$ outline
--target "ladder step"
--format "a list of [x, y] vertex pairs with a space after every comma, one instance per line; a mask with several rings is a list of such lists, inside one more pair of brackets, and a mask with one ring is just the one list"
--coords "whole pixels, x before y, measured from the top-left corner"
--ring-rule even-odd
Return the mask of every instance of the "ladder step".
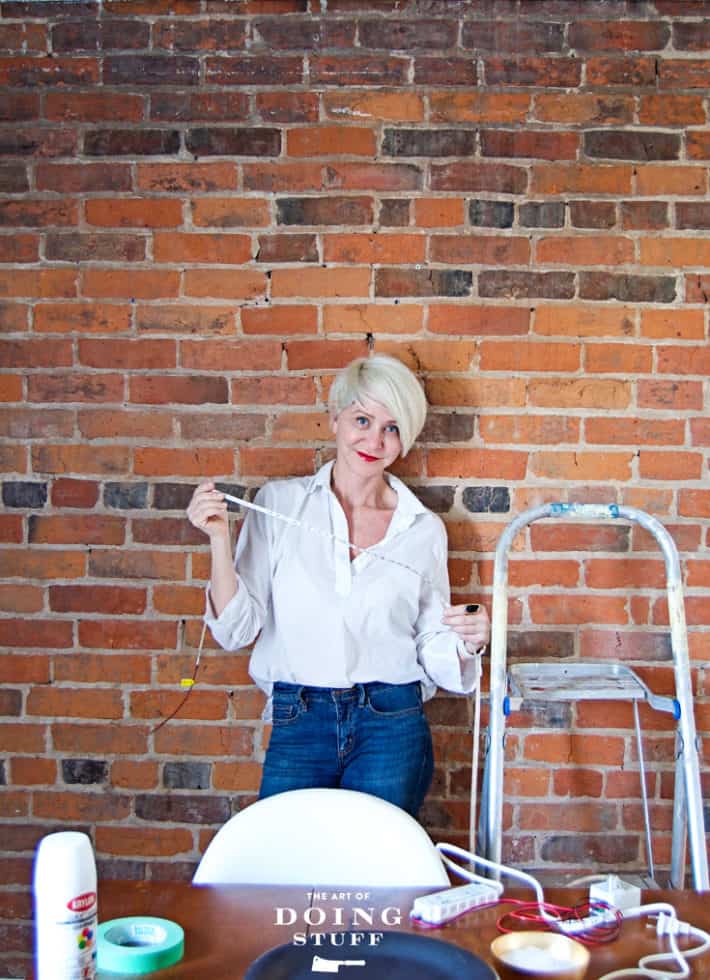
[[615, 663], [574, 663], [564, 664], [556, 663], [524, 663], [511, 665], [509, 669], [509, 681], [511, 696], [526, 699], [544, 698], [548, 700], [568, 701], [589, 700], [656, 700], [646, 686], [630, 668]]

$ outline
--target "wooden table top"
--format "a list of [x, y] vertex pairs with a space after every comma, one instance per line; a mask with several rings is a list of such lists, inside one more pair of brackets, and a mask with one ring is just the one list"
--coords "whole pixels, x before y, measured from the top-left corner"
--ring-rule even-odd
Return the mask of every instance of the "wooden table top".
[[[99, 891], [99, 920], [103, 922], [124, 916], [159, 916], [178, 922], [185, 930], [185, 956], [181, 963], [152, 975], [167, 980], [178, 978], [197, 980], [233, 980], [243, 977], [249, 965], [269, 948], [307, 938], [317, 953], [317, 943], [331, 943], [327, 934], [357, 931], [395, 931], [420, 932], [461, 946], [491, 963], [490, 944], [497, 934], [496, 921], [509, 906], [502, 905], [472, 912], [441, 928], [424, 930], [410, 921], [409, 914], [414, 898], [432, 889], [392, 888], [355, 889], [351, 888], [239, 885], [201, 886], [172, 882], [102, 881]], [[635, 966], [642, 955], [667, 950], [667, 941], [658, 938], [645, 919], [624, 922], [620, 936], [614, 943], [591, 948], [592, 958], [586, 980], [595, 980], [615, 968]], [[710, 903], [708, 893], [644, 891], [643, 902], [667, 901], [676, 908], [678, 917], [710, 932]], [[585, 899], [584, 889], [546, 889], [546, 899], [569, 906]], [[690, 961], [694, 978], [710, 977], [710, 951]], [[505, 893], [529, 900], [530, 895], [520, 892]], [[344, 937], [347, 950], [352, 937]], [[109, 980], [109, 974], [98, 975]]]

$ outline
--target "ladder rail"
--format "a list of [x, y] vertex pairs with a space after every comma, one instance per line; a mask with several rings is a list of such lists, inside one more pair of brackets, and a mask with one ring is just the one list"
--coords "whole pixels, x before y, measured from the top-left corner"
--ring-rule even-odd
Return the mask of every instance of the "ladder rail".
[[707, 852], [705, 842], [697, 736], [695, 725], [680, 563], [675, 543], [666, 529], [656, 518], [635, 508], [617, 505], [548, 503], [521, 513], [509, 523], [499, 539], [495, 553], [491, 629], [489, 721], [483, 791], [480, 810], [479, 836], [484, 856], [499, 864], [501, 859], [502, 839], [503, 761], [505, 729], [505, 702], [507, 690], [508, 570], [509, 553], [513, 540], [521, 530], [537, 520], [549, 517], [580, 517], [586, 519], [625, 519], [637, 523], [653, 535], [662, 551], [665, 561], [669, 618], [677, 700], [680, 706], [678, 725], [679, 758], [676, 762], [676, 787], [673, 822], [671, 882], [674, 887], [682, 887], [685, 867], [685, 841], [690, 838], [693, 884], [697, 891], [709, 889]]

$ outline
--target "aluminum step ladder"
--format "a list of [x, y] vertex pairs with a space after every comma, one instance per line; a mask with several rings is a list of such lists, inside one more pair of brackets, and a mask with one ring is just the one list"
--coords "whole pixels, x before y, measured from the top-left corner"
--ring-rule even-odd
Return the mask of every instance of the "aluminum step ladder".
[[[653, 516], [629, 506], [551, 503], [522, 512], [502, 533], [495, 554], [490, 666], [490, 705], [478, 834], [479, 854], [500, 864], [502, 842], [503, 772], [505, 721], [508, 712], [526, 698], [573, 701], [594, 699], [627, 700], [634, 702], [649, 860], [652, 867], [652, 853], [638, 715], [638, 700], [644, 700], [658, 710], [672, 712], [677, 720], [670, 887], [682, 888], [685, 880], [686, 848], [689, 839], [693, 886], [696, 891], [707, 890], [709, 886], [699, 762], [699, 751], [693, 709], [684, 603], [679, 560], [675, 544], [664, 526]], [[513, 540], [521, 529], [542, 518], [573, 518], [634, 521], [652, 534], [661, 548], [665, 562], [671, 645], [674, 664], [675, 698], [654, 696], [631, 669], [612, 663], [519, 664], [507, 671], [508, 556]], [[472, 786], [476, 786], [477, 772], [472, 773]], [[472, 816], [471, 837], [475, 835], [475, 822]]]

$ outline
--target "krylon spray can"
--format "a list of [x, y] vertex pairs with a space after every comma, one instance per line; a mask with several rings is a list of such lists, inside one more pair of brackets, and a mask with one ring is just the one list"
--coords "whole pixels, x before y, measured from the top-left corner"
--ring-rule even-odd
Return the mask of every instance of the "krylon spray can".
[[83, 833], [67, 831], [49, 834], [40, 841], [35, 858], [34, 875], [36, 972], [37, 980], [93, 980], [96, 976], [97, 880], [93, 849], [89, 837]]

